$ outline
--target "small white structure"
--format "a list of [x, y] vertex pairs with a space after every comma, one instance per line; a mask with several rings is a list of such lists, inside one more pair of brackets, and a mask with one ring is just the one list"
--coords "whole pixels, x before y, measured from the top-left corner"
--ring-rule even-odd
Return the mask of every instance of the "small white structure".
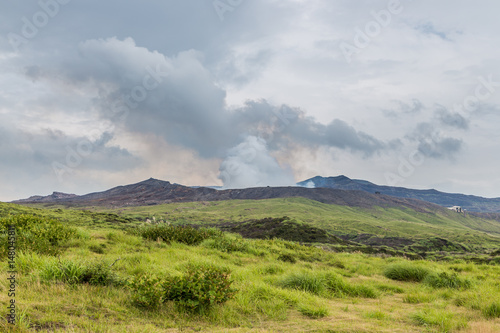
[[456, 211], [458, 213], [462, 213], [463, 211], [461, 207], [462, 206], [452, 206], [454, 207], [449, 207], [448, 209]]

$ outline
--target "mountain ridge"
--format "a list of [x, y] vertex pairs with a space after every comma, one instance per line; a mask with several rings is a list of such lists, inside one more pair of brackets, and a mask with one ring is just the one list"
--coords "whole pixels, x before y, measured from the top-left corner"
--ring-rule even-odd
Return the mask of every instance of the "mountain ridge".
[[331, 202], [338, 203], [341, 199], [333, 191], [329, 195], [338, 197], [328, 199], [328, 193], [317, 191], [298, 190], [298, 188], [311, 190], [322, 188], [334, 190], [355, 191], [360, 191], [372, 194], [385, 195], [402, 199], [417, 199], [444, 207], [461, 206], [465, 211], [481, 213], [500, 213], [500, 198], [486, 198], [478, 196], [455, 193], [447, 193], [432, 189], [421, 190], [402, 187], [380, 185], [364, 180], [354, 179], [341, 175], [333, 177], [316, 176], [297, 183], [297, 186], [281, 187], [254, 187], [243, 189], [223, 189], [213, 186], [208, 187], [198, 186], [186, 186], [152, 178], [134, 184], [118, 186], [105, 191], [91, 193], [83, 195], [68, 194], [60, 192], [55, 192], [47, 196], [32, 196], [26, 199], [12, 201], [12, 203], [53, 203], [57, 202], [78, 204], [88, 201], [98, 205], [123, 206], [138, 205], [151, 205], [160, 203], [184, 201], [197, 201], [204, 200], [209, 201], [237, 199], [253, 199], [276, 198], [290, 196], [302, 196], [322, 202]]
[[411, 198], [430, 202], [445, 207], [461, 206], [462, 208], [472, 212], [495, 213], [500, 213], [500, 198], [487, 198], [479, 196], [469, 195], [457, 193], [449, 193], [443, 192], [433, 189], [428, 189], [422, 190], [399, 187], [380, 185], [375, 184], [365, 180], [351, 179], [342, 175], [335, 177], [328, 177], [316, 176], [298, 183], [299, 186], [310, 186], [312, 184], [316, 187], [339, 189], [359, 190], [371, 193], [378, 193], [401, 198]]
[[408, 198], [400, 198], [384, 195], [369, 193], [365, 191], [324, 188], [309, 188], [297, 186], [283, 187], [256, 187], [241, 189], [234, 189], [218, 190], [206, 187], [193, 188], [151, 178], [135, 184], [117, 186], [105, 191], [76, 196], [56, 198], [49, 196], [40, 198], [35, 196], [33, 200], [25, 199], [11, 202], [13, 203], [28, 204], [32, 203], [57, 204], [68, 206], [103, 206], [114, 207], [143, 206], [177, 202], [240, 200], [252, 200], [297, 197], [302, 197], [324, 203], [367, 208], [375, 206], [392, 207], [402, 206], [419, 211], [428, 210], [436, 210], [442, 208], [434, 204]]

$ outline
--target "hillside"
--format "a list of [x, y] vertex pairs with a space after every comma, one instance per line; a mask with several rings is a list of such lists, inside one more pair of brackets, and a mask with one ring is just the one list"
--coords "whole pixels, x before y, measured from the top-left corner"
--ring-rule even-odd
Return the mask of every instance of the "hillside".
[[[441, 251], [447, 247], [458, 249], [465, 247], [465, 252], [482, 253], [492, 251], [500, 246], [500, 221], [470, 215], [466, 216], [434, 205], [429, 209], [418, 211], [404, 206], [398, 207], [359, 207], [321, 203], [317, 201], [303, 198], [276, 198], [278, 199], [186, 202], [146, 206], [121, 207], [112, 209], [102, 206], [67, 209], [60, 209], [61, 206], [53, 206], [53, 209], [42, 209], [11, 204], [0, 204], [0, 216], [8, 211], [49, 216], [67, 222], [88, 225], [120, 228], [129, 224], [136, 224], [152, 218], [166, 220], [174, 224], [189, 224], [213, 226], [247, 235], [237, 230], [250, 226], [252, 221], [258, 221], [268, 218], [279, 218], [286, 216], [293, 220], [343, 239], [368, 246], [386, 246], [398, 250], [413, 252]], [[440, 244], [431, 244], [420, 247], [431, 239]], [[41, 207], [48, 204], [37, 204]]]
[[[365, 227], [355, 221], [361, 218], [371, 224], [378, 220], [405, 219], [408, 225], [429, 225], [428, 232], [444, 232], [455, 223], [451, 236], [466, 228], [465, 223], [482, 222], [466, 217], [460, 223], [440, 214], [426, 220], [429, 214], [394, 208], [378, 209], [329, 205], [302, 198], [179, 203], [142, 207], [128, 207], [110, 211], [103, 207], [96, 211], [65, 209], [44, 209], [0, 203], [0, 233], [5, 234], [7, 225], [18, 225], [19, 249], [16, 255], [16, 302], [18, 309], [17, 326], [6, 323], [7, 308], [1, 311], [0, 331], [16, 333], [41, 332], [264, 332], [406, 332], [498, 332], [500, 328], [498, 277], [500, 273], [498, 251], [489, 254], [489, 264], [477, 264], [453, 257], [447, 261], [410, 260], [386, 254], [337, 253], [344, 248], [315, 244], [317, 240], [342, 246], [347, 244], [319, 228], [308, 226], [315, 221], [306, 222], [278, 219], [246, 220], [243, 225], [249, 239], [211, 229], [193, 228], [176, 225], [206, 216], [200, 224], [217, 221], [231, 228], [236, 227], [221, 221], [227, 217], [231, 221], [287, 212], [291, 215], [315, 218], [328, 215], [338, 226]], [[285, 236], [292, 228], [299, 228], [293, 237], [302, 234], [310, 238], [308, 246], [278, 239], [260, 239], [257, 231], [265, 230], [268, 236]], [[137, 227], [135, 216], [158, 217], [167, 215], [171, 223], [147, 223]], [[0, 270], [0, 289], [8, 291], [11, 275], [6, 264]], [[2, 305], [10, 301], [6, 291], [0, 294]], [[3, 262], [8, 261], [5, 252], [0, 252]], [[0, 237], [5, 246], [7, 238]], [[10, 213], [16, 216], [5, 219]], [[31, 216], [19, 216], [20, 212]]]
[[399, 249], [403, 249], [409, 245], [431, 238], [442, 238], [468, 246], [471, 251], [487, 248], [496, 248], [500, 246], [500, 222], [470, 215], [466, 216], [432, 204], [432, 209], [418, 211], [407, 207], [356, 207], [343, 205], [327, 204], [304, 198], [280, 198], [261, 200], [234, 200], [214, 202], [200, 202], [178, 203], [141, 207], [124, 207], [111, 210], [99, 207], [98, 211], [109, 211], [131, 219], [157, 218], [166, 220], [176, 224], [184, 224], [217, 225], [231, 222], [236, 224], [252, 220], [286, 216], [314, 227], [320, 228], [337, 236], [353, 238], [359, 235], [366, 235], [363, 239], [357, 240], [358, 243], [374, 245], [385, 245]]
[[311, 186], [312, 184], [316, 187], [337, 189], [350, 190], [358, 190], [370, 193], [379, 193], [401, 198], [410, 198], [417, 199], [437, 204], [446, 207], [460, 206], [468, 211], [481, 212], [495, 212], [500, 213], [500, 198], [486, 198], [472, 195], [456, 194], [441, 192], [433, 189], [423, 190], [410, 189], [401, 187], [383, 186], [377, 185], [364, 180], [351, 179], [345, 176], [331, 177], [325, 177], [317, 176], [298, 183], [296, 184], [300, 186]]

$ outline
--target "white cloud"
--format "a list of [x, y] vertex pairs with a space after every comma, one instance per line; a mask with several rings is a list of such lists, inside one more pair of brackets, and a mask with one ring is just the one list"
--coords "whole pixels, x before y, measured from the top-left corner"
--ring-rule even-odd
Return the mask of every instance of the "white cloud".
[[[389, 1], [269, 1], [265, 0], [245, 1], [221, 21], [211, 3], [195, 0], [134, 2], [89, 0], [84, 3], [71, 1], [16, 53], [7, 40], [8, 33], [22, 33], [23, 19], [41, 10], [36, 2], [5, 2], [0, 5], [0, 125], [4, 129], [0, 136], [0, 201], [54, 190], [97, 189], [126, 182], [128, 175], [136, 181], [153, 176], [182, 183], [207, 185], [216, 182], [220, 162], [227, 156], [227, 149], [238, 146], [248, 135], [267, 138], [267, 156], [276, 158], [276, 165], [289, 165], [297, 181], [318, 174], [328, 176], [340, 173], [381, 183], [387, 182], [383, 174], [397, 171], [400, 160], [420, 148], [428, 157], [401, 185], [423, 187], [440, 186], [444, 189], [500, 197], [497, 184], [500, 159], [492, 152], [498, 150], [500, 86], [475, 109], [458, 111], [454, 107], [474, 95], [480, 77], [492, 76], [494, 82], [500, 82], [500, 40], [497, 14], [500, 4], [492, 0], [475, 3], [464, 1], [401, 1], [403, 8], [348, 64], [339, 47], [341, 41], [352, 42], [357, 27], [363, 28], [374, 18], [371, 12], [386, 9]], [[106, 131], [113, 136], [103, 146], [102, 154], [88, 157], [63, 184], [56, 181], [50, 166], [53, 160], [64, 160], [67, 146], [85, 139], [98, 140]], [[149, 67], [166, 74], [156, 88], [147, 91], [147, 97], [122, 118], [114, 108], [124, 95], [143, 92]], [[287, 104], [298, 120], [282, 127], [273, 111]], [[260, 174], [263, 183], [272, 181]], [[436, 113], [436, 104], [443, 110]]]

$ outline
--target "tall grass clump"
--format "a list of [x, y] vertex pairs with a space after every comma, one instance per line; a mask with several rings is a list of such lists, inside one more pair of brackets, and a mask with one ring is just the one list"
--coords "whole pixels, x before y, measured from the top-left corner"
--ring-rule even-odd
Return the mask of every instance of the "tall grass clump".
[[378, 296], [377, 292], [372, 288], [368, 286], [356, 284], [352, 284], [348, 283], [341, 277], [335, 274], [331, 273], [327, 273], [325, 276], [326, 287], [328, 291], [332, 294], [337, 297], [354, 297], [373, 298], [377, 298]]
[[412, 265], [407, 263], [403, 264], [395, 264], [391, 265], [385, 269], [384, 274], [386, 277], [393, 280], [409, 282], [421, 282], [427, 275], [432, 272], [428, 269], [420, 266]]
[[482, 309], [483, 316], [490, 319], [495, 318], [500, 318], [500, 302], [494, 302]]
[[302, 290], [317, 295], [328, 297], [332, 296], [339, 297], [354, 297], [375, 298], [378, 296], [376, 291], [368, 286], [351, 284], [347, 282], [339, 276], [330, 272], [326, 273], [317, 273], [304, 271], [306, 272], [293, 273], [278, 281], [278, 286], [284, 288]]
[[130, 233], [140, 236], [146, 239], [155, 241], [160, 240], [166, 242], [170, 242], [174, 241], [179, 243], [183, 243], [189, 245], [198, 245], [206, 239], [220, 237], [222, 236], [222, 232], [216, 229], [200, 228], [199, 229], [189, 226], [174, 226], [164, 223], [161, 224], [147, 225], [135, 228], [129, 230]]
[[442, 332], [445, 333], [450, 332], [467, 327], [467, 321], [463, 318], [457, 318], [453, 313], [443, 310], [428, 309], [424, 309], [413, 314], [411, 317], [418, 325], [427, 327], [432, 326], [438, 329], [438, 332]]
[[326, 280], [324, 275], [316, 273], [308, 272], [301, 272], [297, 273], [293, 273], [285, 277], [278, 282], [278, 286], [283, 288], [294, 289], [305, 291], [314, 294], [318, 295], [324, 293], [326, 289]]
[[46, 281], [58, 281], [70, 284], [71, 285], [78, 284], [101, 285], [121, 284], [120, 280], [114, 272], [112, 271], [110, 266], [103, 262], [85, 263], [79, 263], [68, 260], [59, 261], [53, 260], [46, 263], [40, 272], [40, 277]]
[[434, 273], [427, 275], [423, 281], [423, 283], [428, 285], [434, 288], [441, 288], [462, 289], [470, 289], [472, 286], [472, 281], [466, 278], [460, 278], [456, 273], [450, 274], [446, 272], [442, 272], [438, 274]]
[[62, 250], [61, 246], [71, 238], [76, 235], [76, 229], [66, 226], [58, 221], [42, 217], [38, 217], [30, 215], [16, 215], [0, 219], [0, 255], [6, 255], [8, 252], [8, 240], [9, 232], [9, 226], [13, 226], [15, 230], [16, 244], [16, 250], [28, 252], [31, 251], [41, 254], [52, 255], [56, 255], [60, 254]]

